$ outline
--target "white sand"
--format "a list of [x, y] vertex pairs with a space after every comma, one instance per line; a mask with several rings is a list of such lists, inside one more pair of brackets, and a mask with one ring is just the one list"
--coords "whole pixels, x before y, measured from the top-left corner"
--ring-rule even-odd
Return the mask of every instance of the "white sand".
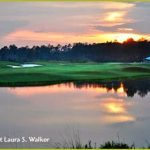
[[43, 65], [33, 64], [23, 64], [20, 66], [24, 68], [29, 67], [36, 67], [41, 66]]
[[14, 68], [21, 68], [21, 66], [10, 65], [6, 65], [9, 67]]
[[12, 68], [29, 68], [41, 66], [43, 65], [33, 64], [23, 64], [19, 65], [18, 66], [16, 65], [6, 65]]

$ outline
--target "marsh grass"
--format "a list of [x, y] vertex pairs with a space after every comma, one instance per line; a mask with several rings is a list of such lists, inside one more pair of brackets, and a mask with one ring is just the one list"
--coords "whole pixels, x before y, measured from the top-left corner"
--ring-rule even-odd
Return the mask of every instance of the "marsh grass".
[[135, 148], [135, 145], [134, 144], [132, 145], [131, 146], [126, 143], [122, 142], [110, 141], [106, 142], [105, 143], [100, 145], [100, 148], [103, 149], [131, 149]]
[[60, 138], [62, 138], [62, 142], [56, 143], [55, 142], [54, 147], [60, 149], [58, 148], [62, 149], [60, 148], [67, 149], [134, 149], [135, 147], [135, 145], [134, 144], [130, 145], [124, 142], [120, 141], [120, 138], [116, 137], [119, 138], [115, 141], [108, 141], [102, 144], [97, 143], [93, 142], [90, 139], [87, 143], [83, 143], [81, 138], [81, 134], [79, 130], [75, 129], [71, 130], [68, 129], [68, 130], [67, 134], [64, 135]]
[[67, 149], [65, 148], [74, 149], [79, 149], [84, 148], [84, 145], [82, 144], [79, 130], [76, 130], [74, 129], [68, 132], [64, 135], [61, 136], [62, 140], [61, 144], [60, 142], [55, 143], [54, 147], [59, 148], [63, 148]]

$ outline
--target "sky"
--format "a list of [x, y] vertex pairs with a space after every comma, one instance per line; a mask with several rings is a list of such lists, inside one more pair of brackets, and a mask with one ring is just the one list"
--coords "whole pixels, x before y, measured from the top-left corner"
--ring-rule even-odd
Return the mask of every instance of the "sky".
[[92, 43], [99, 43], [116, 40], [122, 42], [131, 37], [136, 40], [141, 39], [139, 38], [143, 37], [150, 40], [150, 3], [138, 2], [131, 3], [115, 2], [2, 2], [0, 5], [0, 47], [7, 45], [14, 44], [18, 46], [23, 46], [44, 45], [52, 44], [55, 45], [60, 44], [64, 45], [64, 44], [81, 42]]

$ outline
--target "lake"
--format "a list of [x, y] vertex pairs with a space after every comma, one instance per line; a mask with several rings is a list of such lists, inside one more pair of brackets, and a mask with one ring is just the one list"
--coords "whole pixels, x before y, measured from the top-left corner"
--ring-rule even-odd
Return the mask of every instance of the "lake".
[[148, 146], [150, 135], [149, 124], [150, 126], [150, 81], [145, 79], [145, 80], [102, 83], [93, 83], [75, 82], [58, 84], [54, 85], [33, 87], [1, 87], [0, 90], [0, 137], [23, 137], [27, 138], [30, 136], [40, 136], [51, 139], [48, 143], [38, 143], [40, 144], [32, 143], [0, 143], [0, 147], [56, 147], [59, 145], [64, 143], [66, 139], [73, 138], [74, 134], [78, 133], [83, 144], [87, 144], [90, 139], [93, 143], [97, 143], [97, 146], [109, 140], [122, 141], [130, 144], [134, 143], [136, 147]]

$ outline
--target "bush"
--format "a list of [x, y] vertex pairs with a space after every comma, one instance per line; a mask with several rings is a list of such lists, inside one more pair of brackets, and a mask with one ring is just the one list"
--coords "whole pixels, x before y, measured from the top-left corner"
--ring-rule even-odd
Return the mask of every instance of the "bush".
[[116, 142], [112, 141], [111, 142], [109, 141], [107, 142], [103, 143], [105, 144], [100, 145], [100, 148], [105, 149], [115, 149], [113, 148], [118, 149], [129, 149], [134, 148], [134, 145], [129, 146], [128, 144], [120, 142]]

